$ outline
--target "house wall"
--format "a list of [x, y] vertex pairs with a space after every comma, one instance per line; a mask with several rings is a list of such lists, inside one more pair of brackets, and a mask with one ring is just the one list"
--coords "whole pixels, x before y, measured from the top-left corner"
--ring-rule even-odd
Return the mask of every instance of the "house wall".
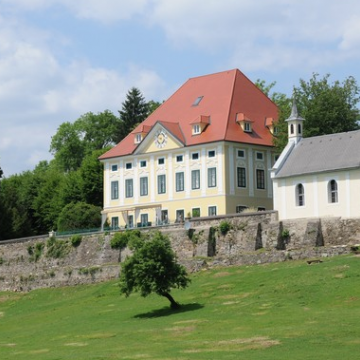
[[[161, 210], [167, 210], [169, 223], [177, 221], [178, 210], [183, 210], [184, 217], [192, 215], [192, 209], [200, 209], [200, 216], [208, 216], [210, 207], [215, 207], [217, 215], [236, 213], [237, 206], [256, 207], [261, 207], [267, 210], [272, 209], [272, 189], [269, 171], [274, 161], [274, 156], [270, 147], [245, 144], [229, 143], [221, 142], [189, 147], [176, 147], [176, 142], [169, 138], [164, 149], [156, 151], [152, 144], [141, 154], [106, 160], [104, 164], [104, 200], [103, 221], [107, 218], [111, 224], [111, 218], [119, 218], [119, 226], [125, 226], [126, 220], [123, 216], [122, 210], [129, 210], [128, 214], [133, 216], [135, 225], [140, 222], [141, 214], [147, 214], [149, 222], [154, 224], [157, 219], [161, 219]], [[246, 167], [246, 188], [238, 187], [237, 176], [237, 167]], [[193, 170], [200, 170], [200, 188], [192, 190], [191, 175]], [[265, 189], [257, 189], [256, 182], [256, 169], [261, 169], [264, 173]], [[211, 167], [216, 169], [216, 187], [208, 187], [208, 171]], [[166, 191], [163, 195], [158, 193], [158, 175], [165, 175], [166, 181]], [[148, 178], [148, 194], [140, 197], [140, 180], [143, 176]], [[176, 191], [176, 173], [184, 173], [184, 191]], [[133, 196], [127, 199], [125, 184], [126, 179], [133, 179]], [[119, 195], [117, 199], [111, 199], [111, 182], [118, 182]], [[244, 154], [243, 158], [239, 156], [238, 150], [242, 150]], [[199, 154], [198, 159], [193, 159], [193, 154]], [[146, 161], [146, 167], [141, 167], [142, 161]], [[131, 163], [131, 169], [127, 169], [125, 165]], [[163, 164], [159, 164], [159, 159], [164, 159]], [[178, 162], [178, 156], [182, 156], [182, 161]], [[117, 169], [113, 172], [113, 165], [117, 165]], [[209, 156], [211, 152], [215, 152], [215, 156]], [[138, 211], [133, 210], [137, 207]]]
[[[360, 168], [351, 170], [337, 171], [317, 174], [313, 174], [281, 179], [273, 179], [274, 187], [274, 207], [279, 213], [279, 219], [290, 219], [320, 217], [341, 217], [348, 218], [360, 216]], [[328, 185], [331, 180], [336, 180], [338, 187], [338, 201], [334, 203], [329, 202]], [[303, 184], [305, 195], [305, 202], [304, 206], [296, 206], [296, 187], [299, 183]]]

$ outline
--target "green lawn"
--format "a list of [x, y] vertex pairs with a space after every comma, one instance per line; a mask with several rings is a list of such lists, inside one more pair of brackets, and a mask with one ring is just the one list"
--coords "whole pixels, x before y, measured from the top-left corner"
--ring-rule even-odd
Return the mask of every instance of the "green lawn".
[[170, 311], [167, 300], [154, 295], [146, 299], [134, 294], [128, 298], [120, 297], [116, 282], [111, 282], [88, 286], [38, 290], [25, 294], [0, 292], [0, 359], [28, 360], [57, 359], [61, 360], [116, 359], [207, 359], [315, 360], [324, 359], [358, 360], [360, 352], [360, 258], [352, 255], [328, 259], [319, 264], [307, 265], [305, 261], [294, 261], [283, 263], [253, 266], [221, 268], [193, 274], [189, 289], [173, 292], [175, 299], [184, 305], [180, 311]]

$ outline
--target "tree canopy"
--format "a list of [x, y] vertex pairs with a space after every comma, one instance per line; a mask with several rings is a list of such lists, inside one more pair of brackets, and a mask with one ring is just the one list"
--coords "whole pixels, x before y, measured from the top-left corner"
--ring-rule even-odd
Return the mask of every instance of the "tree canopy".
[[130, 250], [133, 250], [133, 255], [125, 260], [121, 266], [120, 283], [120, 292], [128, 296], [135, 291], [139, 291], [144, 298], [152, 293], [168, 298], [171, 308], [175, 309], [181, 307], [170, 294], [171, 288], [185, 288], [189, 285], [190, 281], [185, 268], [177, 262], [176, 255], [172, 249], [168, 237], [159, 232], [155, 232], [150, 234], [147, 239], [141, 236], [133, 238], [129, 243]]
[[[294, 88], [294, 93], [295, 99], [299, 113], [305, 120], [304, 125], [304, 137], [309, 137], [355, 130], [359, 129], [358, 121], [360, 120], [358, 105], [360, 100], [359, 93], [359, 87], [355, 79], [350, 76], [341, 82], [337, 80], [331, 83], [329, 73], [321, 78], [318, 74], [313, 74], [308, 82], [300, 78], [300, 85]], [[255, 84], [278, 106], [279, 113], [279, 117], [277, 125], [278, 132], [274, 139], [274, 144], [278, 153], [280, 153], [287, 143], [288, 133], [286, 119], [290, 116], [292, 99], [284, 94], [272, 91], [276, 83], [274, 82], [267, 84], [262, 80], [257, 80]]]

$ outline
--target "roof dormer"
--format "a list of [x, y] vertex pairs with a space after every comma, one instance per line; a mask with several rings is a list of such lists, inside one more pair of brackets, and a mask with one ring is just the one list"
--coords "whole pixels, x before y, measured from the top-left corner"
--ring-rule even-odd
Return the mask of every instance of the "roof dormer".
[[252, 123], [255, 122], [251, 120], [247, 117], [246, 117], [244, 113], [237, 113], [236, 116], [236, 123], [240, 125], [241, 129], [245, 132], [251, 133], [252, 131]]
[[146, 125], [142, 125], [139, 127], [133, 132], [134, 136], [134, 144], [140, 144], [141, 142], [150, 131], [151, 130], [151, 126]]
[[276, 120], [275, 120], [271, 117], [266, 117], [265, 120], [265, 125], [269, 130], [272, 135], [276, 136], [278, 133], [278, 127], [276, 125]]
[[201, 134], [210, 123], [210, 116], [203, 115], [199, 115], [192, 123], [191, 121], [192, 129], [192, 135], [197, 135]]

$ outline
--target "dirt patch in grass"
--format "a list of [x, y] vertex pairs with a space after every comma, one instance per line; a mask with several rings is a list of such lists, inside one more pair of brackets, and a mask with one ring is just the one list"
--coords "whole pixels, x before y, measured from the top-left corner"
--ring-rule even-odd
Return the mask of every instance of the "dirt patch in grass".
[[201, 348], [185, 350], [184, 353], [193, 353], [227, 351], [234, 351], [255, 350], [268, 348], [274, 346], [281, 344], [279, 340], [270, 339], [269, 337], [255, 337], [251, 338], [239, 339], [226, 340], [215, 342], [205, 342], [200, 344], [204, 347]]
[[88, 345], [88, 343], [82, 342], [74, 342], [72, 343], [67, 343], [63, 345], [66, 346], [81, 347], [83, 347]]
[[180, 333], [191, 332], [195, 330], [197, 328], [194, 326], [175, 326], [175, 327], [164, 329], [167, 331], [175, 332], [176, 333]]
[[226, 271], [222, 272], [219, 272], [215, 274], [214, 273], [214, 278], [218, 278], [223, 277], [230, 275], [231, 275], [231, 273]]
[[94, 340], [95, 339], [104, 339], [111, 338], [116, 336], [116, 334], [112, 333], [95, 333], [97, 334], [92, 334], [79, 336], [79, 338], [86, 339]]
[[208, 320], [194, 319], [189, 319], [191, 320], [186, 320], [175, 322], [174, 321], [174, 325], [183, 324], [195, 323], [196, 324], [206, 322], [208, 322]]
[[33, 355], [47, 353], [51, 350], [48, 349], [37, 349], [39, 350], [35, 350], [28, 352]]
[[5, 344], [0, 344], [0, 347], [14, 347], [17, 345], [14, 343], [9, 343]]

